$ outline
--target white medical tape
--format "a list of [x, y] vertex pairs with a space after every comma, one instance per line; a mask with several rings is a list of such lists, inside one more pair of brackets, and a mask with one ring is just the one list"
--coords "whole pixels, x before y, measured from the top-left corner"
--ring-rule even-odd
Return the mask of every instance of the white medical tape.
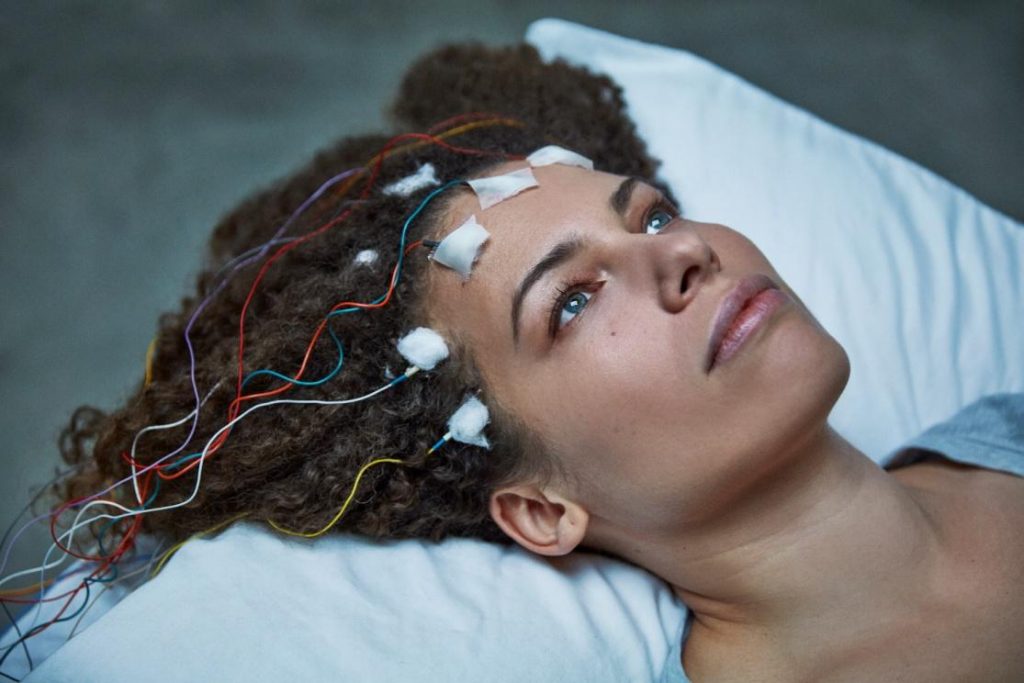
[[528, 167], [501, 175], [466, 181], [476, 194], [482, 209], [485, 210], [498, 203], [516, 195], [525, 190], [539, 185], [530, 168]]
[[549, 145], [536, 150], [527, 157], [527, 161], [534, 167], [544, 166], [554, 164], [560, 164], [580, 167], [589, 170], [593, 170], [594, 166], [592, 161], [579, 154], [555, 145]]
[[439, 185], [440, 183], [436, 176], [436, 168], [430, 163], [426, 163], [419, 168], [415, 173], [399, 180], [383, 188], [382, 193], [390, 195], [397, 195], [408, 196], [417, 191], [426, 187]]
[[469, 278], [473, 264], [479, 253], [480, 248], [489, 237], [487, 230], [477, 223], [473, 214], [458, 228], [445, 237], [430, 256], [433, 261], [457, 271], [465, 279]]

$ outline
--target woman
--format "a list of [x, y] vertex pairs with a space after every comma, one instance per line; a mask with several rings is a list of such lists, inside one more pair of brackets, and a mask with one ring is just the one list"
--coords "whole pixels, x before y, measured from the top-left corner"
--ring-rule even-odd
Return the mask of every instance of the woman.
[[[543, 65], [532, 49], [443, 48], [412, 67], [392, 111], [401, 130], [422, 130], [463, 112], [500, 112], [461, 119], [437, 128], [458, 151], [435, 144], [395, 151], [348, 193], [330, 190], [289, 225], [287, 237], [317, 233], [264, 268], [258, 262], [223, 281], [221, 266], [269, 240], [319, 186], [346, 169], [365, 165], [389, 140], [381, 135], [345, 140], [285, 183], [250, 200], [220, 223], [211, 239], [211, 265], [179, 313], [162, 318], [149, 378], [121, 410], [109, 415], [82, 408], [63, 437], [65, 458], [84, 467], [60, 492], [66, 501], [89, 495], [183, 446], [182, 428], [148, 432], [132, 456], [127, 454], [139, 429], [180, 420], [201, 403], [193, 441], [201, 445], [241, 410], [238, 396], [274, 392], [289, 383], [292, 398], [325, 399], [366, 394], [404, 366], [393, 341], [420, 324], [440, 332], [453, 351], [428, 379], [416, 377], [370, 401], [321, 409], [276, 405], [235, 426], [203, 463], [202, 483], [193, 497], [195, 476], [163, 477], [157, 504], [181, 508], [139, 516], [144, 531], [176, 540], [243, 516], [295, 532], [345, 530], [378, 537], [470, 536], [518, 543], [537, 553], [559, 556], [582, 546], [622, 557], [664, 578], [693, 612], [668, 680], [747, 680], [886, 680], [897, 670], [903, 680], [1014, 680], [1024, 676], [1018, 645], [1024, 630], [1024, 604], [1017, 596], [1024, 550], [1016, 531], [1024, 517], [1024, 480], [1002, 473], [925, 460], [886, 473], [829, 427], [826, 419], [850, 375], [848, 358], [751, 242], [730, 227], [682, 219], [625, 113], [620, 93], [611, 82], [560, 64]], [[529, 166], [521, 157], [552, 142], [593, 160], [596, 171], [560, 164], [532, 169], [539, 185], [486, 209], [464, 184], [442, 191], [416, 215], [403, 244], [401, 231], [436, 185], [404, 193], [384, 190], [432, 165], [440, 182], [499, 176]], [[467, 280], [406, 246], [416, 240], [441, 241], [473, 215], [491, 233]], [[452, 441], [428, 454], [467, 393], [477, 393], [490, 409], [489, 448]], [[313, 345], [309, 363], [301, 363], [311, 335], [337, 301], [373, 301], [385, 288], [389, 267], [408, 251], [399, 282], [387, 306], [330, 318], [330, 328], [344, 348], [342, 370], [334, 376], [340, 349], [327, 334]], [[402, 459], [366, 470], [356, 504], [331, 525], [358, 474], [373, 454]], [[268, 367], [305, 384], [257, 371]], [[377, 260], [353, 258], [364, 249], [376, 252]], [[195, 340], [194, 386], [189, 344]]]

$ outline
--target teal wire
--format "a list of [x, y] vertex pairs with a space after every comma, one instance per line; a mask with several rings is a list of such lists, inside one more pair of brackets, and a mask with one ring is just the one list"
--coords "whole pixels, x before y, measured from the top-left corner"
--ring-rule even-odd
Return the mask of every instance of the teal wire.
[[[252, 379], [257, 376], [268, 375], [284, 381], [302, 386], [316, 386], [324, 383], [328, 381], [338, 374], [342, 368], [344, 359], [344, 349], [342, 343], [335, 333], [332, 328], [328, 326], [328, 332], [335, 341], [338, 351], [338, 360], [335, 368], [321, 379], [313, 381], [300, 380], [296, 378], [289, 377], [273, 370], [263, 369], [251, 372], [243, 381], [242, 385], [243, 387]], [[353, 311], [359, 309], [345, 309], [345, 312]]]
[[[328, 327], [329, 332], [336, 343], [339, 353], [339, 357], [336, 367], [321, 379], [305, 381], [290, 377], [269, 369], [255, 370], [245, 377], [242, 384], [243, 388], [253, 378], [257, 376], [268, 375], [289, 383], [305, 386], [317, 386], [327, 382], [337, 375], [343, 367], [344, 352], [342, 343], [335, 334], [332, 328]], [[441, 193], [449, 188], [463, 183], [463, 180], [454, 180], [432, 191], [417, 207], [405, 221], [401, 232], [397, 264], [393, 279], [396, 287], [401, 275], [408, 230], [411, 224], [431, 201]], [[345, 314], [366, 310], [358, 307], [349, 307], [328, 314], [327, 319]], [[385, 294], [372, 301], [370, 305], [380, 304], [386, 298]], [[167, 469], [172, 469], [184, 461], [179, 461]], [[193, 454], [185, 458], [194, 458], [199, 454]]]

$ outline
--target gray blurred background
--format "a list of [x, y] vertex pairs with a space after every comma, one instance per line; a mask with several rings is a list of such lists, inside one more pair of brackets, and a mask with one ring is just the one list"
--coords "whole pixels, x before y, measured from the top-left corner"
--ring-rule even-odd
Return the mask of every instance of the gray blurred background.
[[[1011, 217], [1024, 219], [1022, 114], [1024, 110], [1024, 3], [1011, 0], [949, 2], [856, 0], [776, 3], [724, 0], [629, 4], [619, 1], [544, 3], [535, 0], [413, 3], [390, 2], [109, 2], [8, 3], [0, 17], [0, 342], [0, 463], [0, 528], [6, 527], [28, 499], [29, 487], [47, 481], [58, 462], [55, 437], [73, 409], [84, 402], [112, 408], [142, 376], [145, 351], [160, 311], [175, 306], [197, 270], [203, 241], [217, 218], [249, 193], [300, 166], [319, 146], [340, 135], [377, 129], [380, 112], [410, 60], [441, 42], [473, 39], [501, 45], [518, 40], [531, 20], [553, 15], [641, 40], [686, 49], [839, 126], [873, 140], [929, 168]], [[5, 572], [38, 564], [45, 547], [41, 531], [22, 541]]]

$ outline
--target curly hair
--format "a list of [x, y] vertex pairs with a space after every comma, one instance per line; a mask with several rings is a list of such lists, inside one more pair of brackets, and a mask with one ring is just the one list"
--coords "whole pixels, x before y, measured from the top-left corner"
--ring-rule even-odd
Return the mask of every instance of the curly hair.
[[[488, 398], [470, 350], [454, 342], [451, 358], [438, 367], [368, 401], [345, 406], [273, 405], [234, 426], [227, 442], [204, 462], [201, 485], [192, 501], [173, 510], [142, 515], [142, 530], [177, 541], [239, 516], [300, 530], [320, 529], [336, 515], [360, 467], [374, 457], [395, 457], [405, 463], [368, 469], [354, 505], [333, 529], [384, 538], [465, 536], [506, 543], [507, 539], [488, 514], [489, 495], [500, 485], [528, 479], [545, 480], [559, 472], [557, 458], [528, 427]], [[396, 131], [427, 130], [436, 123], [467, 112], [496, 112], [522, 124], [478, 127], [450, 139], [450, 144], [489, 151], [493, 155], [466, 155], [427, 143], [386, 156], [372, 192], [360, 199], [327, 193], [290, 227], [289, 236], [311, 233], [338, 211], [351, 211], [345, 220], [287, 252], [268, 268], [249, 305], [245, 320], [245, 366], [294, 373], [312, 333], [337, 300], [371, 301], [388, 288], [384, 265], [397, 262], [402, 224], [428, 193], [426, 188], [405, 197], [380, 190], [429, 162], [443, 181], [473, 177], [511, 155], [524, 155], [546, 144], [558, 144], [591, 158], [600, 170], [654, 181], [657, 166], [627, 116], [621, 90], [610, 79], [561, 62], [545, 63], [530, 45], [497, 48], [468, 44], [442, 47], [416, 61], [404, 77], [389, 114]], [[184, 297], [179, 310], [160, 316], [148, 384], [141, 381], [124, 405], [108, 414], [87, 405], [76, 410], [60, 438], [61, 455], [78, 470], [54, 489], [63, 502], [91, 495], [131, 474], [124, 455], [138, 431], [149, 425], [174, 423], [195, 409], [185, 331], [198, 304], [219, 286], [224, 264], [272, 238], [276, 230], [322, 183], [345, 169], [364, 166], [392, 135], [349, 136], [319, 153], [306, 167], [243, 202], [215, 226], [194, 294]], [[343, 370], [327, 383], [292, 388], [289, 397], [326, 400], [361, 395], [378, 387], [407, 365], [396, 350], [397, 338], [427, 320], [426, 257], [412, 251], [388, 306], [331, 319], [331, 328], [344, 345]], [[261, 263], [244, 266], [212, 299], [189, 331], [196, 353], [195, 380], [202, 393], [214, 389], [199, 412], [193, 443], [205, 443], [224, 423], [235, 394], [238, 366], [240, 313]], [[479, 390], [491, 411], [490, 450], [455, 442], [426, 455], [466, 393]], [[191, 424], [148, 432], [139, 440], [136, 461], [149, 464], [180, 446]], [[303, 377], [324, 377], [338, 363], [338, 349], [329, 337], [319, 338]], [[190, 475], [161, 481], [157, 505], [172, 505], [190, 498], [196, 480]], [[430, 235], [446, 209], [443, 194], [412, 224], [409, 240]], [[280, 380], [260, 374], [246, 385], [247, 392], [264, 391], [280, 385]], [[376, 265], [356, 264], [352, 256], [366, 248], [379, 253]]]

